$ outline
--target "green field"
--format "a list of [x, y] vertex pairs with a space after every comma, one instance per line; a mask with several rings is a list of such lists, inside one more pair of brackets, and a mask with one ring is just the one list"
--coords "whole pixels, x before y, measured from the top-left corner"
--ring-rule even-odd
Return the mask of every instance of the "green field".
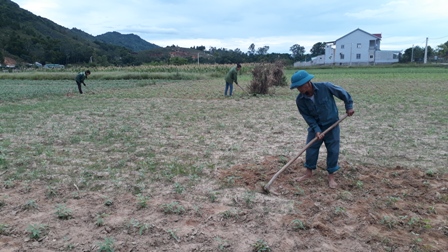
[[[135, 70], [99, 70], [93, 73], [83, 96], [78, 94], [73, 80], [66, 80], [71, 73], [21, 73], [10, 79], [6, 79], [10, 73], [3, 74], [0, 110], [2, 115], [0, 127], [1, 141], [1, 168], [6, 174], [2, 180], [14, 179], [21, 180], [45, 177], [51, 167], [53, 175], [60, 174], [62, 178], [73, 179], [73, 169], [66, 169], [76, 164], [87, 170], [123, 169], [132, 164], [142, 168], [153, 162], [169, 167], [175, 164], [187, 170], [226, 166], [256, 158], [265, 154], [292, 155], [303, 141], [306, 127], [296, 111], [294, 101], [297, 91], [286, 88], [277, 88], [273, 96], [246, 97], [238, 87], [234, 86], [236, 93], [232, 99], [224, 99], [222, 77], [213, 77], [224, 71], [212, 68], [206, 70], [188, 69], [176, 72], [177, 76], [191, 76], [177, 80], [148, 78], [140, 79], [125, 79], [131, 73], [142, 73]], [[342, 141], [354, 149], [342, 148], [342, 154], [349, 162], [390, 167], [398, 165], [446, 172], [448, 141], [447, 129], [448, 121], [448, 70], [444, 68], [357, 68], [311, 69], [316, 81], [329, 81], [342, 86], [350, 92], [355, 102], [356, 116], [343, 124]], [[276, 129], [291, 142], [273, 150], [269, 141], [261, 141], [271, 136]], [[240, 141], [245, 137], [260, 138], [255, 154]], [[239, 77], [241, 85], [247, 86], [251, 78], [248, 71]], [[287, 70], [285, 74], [289, 80], [294, 70]], [[106, 80], [106, 76], [116, 76], [118, 79]], [[170, 72], [166, 70], [155, 74], [164, 75]], [[36, 75], [38, 80], [24, 78]], [[229, 142], [223, 142], [222, 138], [229, 136]], [[217, 132], [217, 136], [210, 135], [205, 132]], [[261, 130], [266, 136], [256, 136]], [[57, 181], [58, 176], [51, 176]], [[177, 140], [176, 135], [183, 136]]]
[[[173, 250], [177, 248], [172, 242], [192, 246], [194, 242], [215, 251], [247, 251], [257, 238], [275, 245], [278, 251], [294, 251], [294, 241], [306, 241], [311, 237], [323, 239], [334, 232], [330, 244], [343, 251], [346, 243], [339, 240], [339, 230], [351, 235], [354, 228], [364, 231], [360, 236], [348, 235], [343, 238], [358, 248], [389, 251], [393, 248], [408, 249], [411, 240], [415, 251], [439, 251], [448, 232], [446, 228], [446, 183], [448, 152], [448, 69], [441, 67], [387, 67], [306, 69], [316, 76], [314, 82], [329, 81], [345, 88], [353, 96], [355, 114], [341, 123], [341, 189], [329, 192], [325, 187], [325, 179], [319, 175], [311, 184], [276, 183], [275, 187], [292, 188], [285, 196], [272, 197], [253, 193], [251, 183], [242, 188], [236, 186], [239, 178], [237, 173], [220, 179], [220, 173], [239, 167], [244, 171], [255, 171], [265, 158], [278, 157], [278, 168], [305, 146], [306, 124], [297, 111], [295, 100], [298, 91], [278, 86], [272, 95], [248, 96], [236, 85], [234, 97], [224, 97], [224, 76], [229, 66], [192, 66], [159, 68], [94, 69], [82, 96], [77, 93], [74, 77], [77, 71], [0, 73], [0, 187], [5, 190], [0, 196], [0, 213], [8, 218], [0, 218], [0, 233], [13, 233], [21, 242], [27, 234], [5, 228], [10, 225], [24, 231], [30, 223], [45, 223], [51, 231], [49, 239], [39, 243], [26, 243], [22, 248], [61, 249], [68, 246], [80, 249], [101, 241], [113, 243], [98, 226], [100, 216], [115, 241], [131, 240], [143, 250], [148, 243], [159, 249]], [[67, 234], [51, 211], [56, 205], [59, 210], [69, 207], [74, 209], [72, 227]], [[249, 65], [244, 70], [238, 82], [246, 88], [252, 78]], [[263, 224], [274, 230], [271, 237], [264, 236]], [[193, 240], [198, 230], [203, 231], [202, 241]], [[32, 203], [38, 204], [42, 215], [32, 211]], [[287, 69], [284, 73], [289, 81], [295, 70]], [[70, 243], [76, 238], [89, 240], [85, 243]], [[240, 242], [238, 232], [245, 234], [246, 243]], [[289, 223], [304, 224], [291, 231]], [[343, 114], [343, 103], [338, 100], [339, 112]], [[311, 226], [320, 231], [312, 233], [306, 228]], [[403, 185], [410, 179], [416, 182], [411, 186]], [[369, 224], [364, 223], [365, 218], [373, 218]], [[123, 242], [116, 242], [115, 246], [122, 246], [125, 252]], [[423, 234], [416, 239], [413, 232]], [[394, 179], [400, 179], [399, 185], [394, 184]], [[432, 202], [419, 205], [425, 199]], [[13, 212], [21, 218], [10, 217]], [[113, 200], [116, 208], [109, 208]], [[395, 231], [402, 233], [393, 237]], [[325, 224], [327, 229], [318, 229]]]

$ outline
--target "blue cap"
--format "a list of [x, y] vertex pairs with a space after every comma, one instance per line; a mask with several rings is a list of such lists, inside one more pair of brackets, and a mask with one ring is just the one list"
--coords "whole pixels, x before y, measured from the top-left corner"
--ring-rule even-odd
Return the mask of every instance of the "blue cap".
[[294, 89], [299, 87], [303, 85], [309, 81], [314, 78], [314, 75], [308, 73], [304, 70], [300, 70], [293, 74], [293, 75], [291, 78], [291, 84], [290, 89]]

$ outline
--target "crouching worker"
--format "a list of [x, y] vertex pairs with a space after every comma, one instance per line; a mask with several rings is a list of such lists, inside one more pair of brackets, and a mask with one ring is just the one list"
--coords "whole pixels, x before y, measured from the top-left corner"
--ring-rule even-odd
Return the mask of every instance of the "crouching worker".
[[84, 82], [84, 80], [92, 73], [88, 70], [84, 71], [86, 72], [82, 72], [78, 73], [75, 79], [77, 84], [78, 88], [80, 94], [84, 94], [83, 93], [81, 85], [82, 83], [85, 87], [87, 85]]

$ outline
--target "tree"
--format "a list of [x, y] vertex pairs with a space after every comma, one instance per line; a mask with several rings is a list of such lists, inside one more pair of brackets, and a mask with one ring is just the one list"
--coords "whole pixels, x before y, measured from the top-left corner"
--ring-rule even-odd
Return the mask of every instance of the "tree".
[[428, 59], [434, 56], [435, 54], [435, 50], [430, 46], [428, 46], [427, 49], [427, 57]]
[[188, 63], [188, 60], [184, 58], [178, 57], [174, 57], [170, 59], [169, 63], [175, 65], [184, 65]]
[[25, 43], [24, 44], [25, 39], [22, 39], [20, 35], [18, 35], [14, 30], [10, 35], [9, 39], [10, 40], [6, 42], [5, 50], [6, 49], [9, 53], [20, 56], [26, 54]]
[[[415, 46], [416, 47], [412, 48], [413, 47], [406, 49], [400, 60], [400, 63], [415, 62], [423, 62], [424, 60], [425, 48], [423, 47]], [[428, 45], [427, 52], [427, 57], [430, 57], [434, 55], [434, 50], [429, 46]]]
[[402, 56], [400, 60], [401, 63], [406, 63], [418, 61], [423, 58], [424, 53], [424, 49], [418, 46], [414, 46], [416, 47], [413, 47], [406, 49]]
[[263, 46], [265, 47], [261, 47], [257, 49], [257, 54], [260, 55], [266, 55], [269, 49], [269, 46]]
[[448, 56], [448, 41], [443, 44], [438, 45], [436, 50], [437, 54], [438, 57], [445, 58], [445, 60]]
[[255, 53], [255, 44], [253, 43], [249, 46], [248, 50], [249, 48], [248, 54], [250, 55], [254, 55]]
[[292, 56], [295, 61], [299, 61], [303, 60], [305, 52], [305, 48], [304, 47], [299, 45], [300, 44], [296, 44], [290, 47], [290, 51], [292, 52]]
[[310, 50], [312, 58], [313, 57], [320, 55], [326, 54], [325, 53], [325, 49], [326, 43], [324, 42], [319, 42], [315, 44], [314, 44], [312, 48]]
[[197, 49], [195, 50], [205, 51], [206, 47], [202, 45], [200, 46], [194, 46], [190, 48], [193, 49]]

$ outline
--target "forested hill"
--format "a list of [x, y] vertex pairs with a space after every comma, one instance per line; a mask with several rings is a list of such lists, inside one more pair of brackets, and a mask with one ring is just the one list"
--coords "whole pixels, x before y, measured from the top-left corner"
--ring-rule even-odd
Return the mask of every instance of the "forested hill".
[[0, 64], [4, 64], [4, 58], [10, 58], [21, 64], [38, 62], [44, 65], [49, 63], [67, 65], [76, 65], [89, 64], [93, 66], [124, 65], [139, 65], [144, 63], [165, 64], [173, 64], [178, 65], [198, 62], [223, 64], [253, 62], [272, 62], [280, 60], [291, 63], [292, 57], [287, 53], [279, 54], [275, 53], [267, 54], [268, 46], [264, 47], [263, 53], [245, 53], [238, 48], [234, 50], [211, 47], [206, 51], [204, 46], [197, 46], [190, 48], [184, 48], [174, 45], [163, 48], [148, 42], [133, 34], [124, 35], [117, 32], [109, 32], [96, 36], [91, 35], [77, 28], [68, 29], [46, 18], [38, 16], [22, 8], [11, 0], [0, 0]]
[[158, 48], [158, 46], [145, 41], [136, 35], [123, 35], [117, 32], [107, 33], [96, 37], [86, 33], [76, 28], [69, 29], [59, 25], [50, 20], [43, 17], [37, 16], [30, 12], [19, 7], [19, 5], [9, 0], [0, 0], [0, 49], [0, 58], [8, 56], [24, 62], [59, 63], [60, 64], [77, 64], [88, 63], [92, 56], [98, 64], [135, 64], [134, 52], [154, 48]]
[[148, 42], [142, 39], [138, 36], [134, 34], [123, 34], [113, 31], [115, 32], [108, 32], [104, 34], [96, 36], [97, 39], [106, 43], [125, 47], [135, 52], [136, 52], [158, 48], [159, 48], [159, 46]]

